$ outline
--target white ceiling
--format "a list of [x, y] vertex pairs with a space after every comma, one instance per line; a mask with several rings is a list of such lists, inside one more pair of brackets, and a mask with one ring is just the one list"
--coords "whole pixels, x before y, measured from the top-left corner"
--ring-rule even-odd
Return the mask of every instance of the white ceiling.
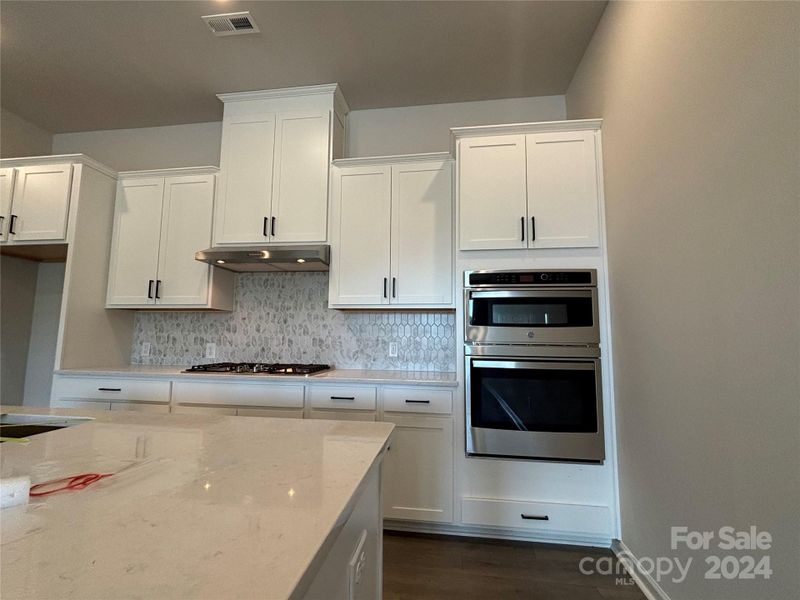
[[[0, 12], [0, 102], [2, 106], [52, 132], [138, 127], [220, 120], [222, 109], [215, 93], [339, 82], [352, 108], [358, 109], [558, 94], [564, 94], [605, 7], [605, 2], [295, 2], [163, 1], [40, 2], [3, 0]], [[248, 36], [215, 37], [201, 20], [201, 15], [250, 9], [262, 33]]]

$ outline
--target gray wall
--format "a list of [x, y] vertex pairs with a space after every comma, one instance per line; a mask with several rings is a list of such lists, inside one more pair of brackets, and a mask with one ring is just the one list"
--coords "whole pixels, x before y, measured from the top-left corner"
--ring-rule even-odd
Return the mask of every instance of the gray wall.
[[47, 155], [51, 153], [51, 149], [53, 138], [52, 134], [11, 112], [5, 109], [0, 109], [0, 157], [15, 157]]
[[[447, 150], [449, 146], [449, 128], [455, 126], [525, 121], [556, 120], [565, 118], [566, 110], [563, 96], [544, 97], [356, 111], [350, 112], [348, 138], [349, 156], [370, 156]], [[202, 123], [176, 126], [56, 134], [53, 139], [53, 152], [57, 154], [70, 153], [84, 153], [118, 170], [132, 170], [186, 166], [219, 165], [221, 123]]]
[[10, 405], [19, 405], [23, 404], [26, 367], [30, 338], [37, 279], [38, 263], [3, 255], [0, 259], [0, 403]]
[[[613, 325], [623, 542], [639, 557], [695, 557], [691, 575], [684, 584], [660, 581], [673, 600], [796, 598], [798, 588], [798, 531], [800, 432], [800, 303], [799, 104], [797, 39], [800, 3], [610, 3], [567, 94], [568, 117], [603, 117], [604, 166]], [[745, 529], [752, 525], [771, 532], [776, 542], [770, 552], [774, 574], [770, 580], [713, 581], [704, 579], [706, 555], [727, 553], [675, 551], [670, 548], [670, 526], [713, 531], [724, 525]]]

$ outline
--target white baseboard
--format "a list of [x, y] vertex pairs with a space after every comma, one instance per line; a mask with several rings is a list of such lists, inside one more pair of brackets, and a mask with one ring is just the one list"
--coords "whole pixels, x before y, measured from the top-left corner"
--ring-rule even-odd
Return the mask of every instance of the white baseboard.
[[610, 548], [612, 542], [611, 538], [589, 534], [570, 533], [532, 532], [491, 527], [456, 524], [431, 523], [384, 519], [384, 529], [388, 530], [447, 535], [526, 541]]
[[611, 549], [618, 558], [623, 555], [630, 559], [625, 561], [625, 566], [631, 567], [628, 573], [648, 600], [670, 600], [669, 596], [649, 574], [637, 568], [638, 563], [637, 559], [626, 545], [621, 540], [613, 539], [611, 545]]

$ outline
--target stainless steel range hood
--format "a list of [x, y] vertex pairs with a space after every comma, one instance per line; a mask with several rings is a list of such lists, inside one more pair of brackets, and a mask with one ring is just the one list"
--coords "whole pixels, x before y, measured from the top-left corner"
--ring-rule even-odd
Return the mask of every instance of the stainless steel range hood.
[[308, 271], [328, 271], [330, 259], [330, 247], [326, 245], [300, 245], [296, 246], [258, 246], [231, 248], [212, 248], [195, 253], [196, 260], [235, 272], [285, 272]]

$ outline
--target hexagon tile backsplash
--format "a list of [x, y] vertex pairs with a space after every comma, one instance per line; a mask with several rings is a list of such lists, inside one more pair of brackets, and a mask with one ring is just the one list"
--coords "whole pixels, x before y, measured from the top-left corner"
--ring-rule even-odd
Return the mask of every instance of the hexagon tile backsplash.
[[[235, 305], [233, 313], [175, 312], [137, 312], [131, 363], [157, 365], [186, 365], [206, 362], [241, 361], [324, 363], [340, 368], [439, 371], [456, 371], [455, 313], [383, 312], [343, 312], [327, 308], [328, 273], [249, 273], [239, 275], [235, 291]], [[204, 359], [205, 343], [216, 343], [216, 359]], [[389, 342], [398, 342], [398, 357], [389, 357]], [[151, 343], [150, 357], [141, 356], [142, 344]]]

